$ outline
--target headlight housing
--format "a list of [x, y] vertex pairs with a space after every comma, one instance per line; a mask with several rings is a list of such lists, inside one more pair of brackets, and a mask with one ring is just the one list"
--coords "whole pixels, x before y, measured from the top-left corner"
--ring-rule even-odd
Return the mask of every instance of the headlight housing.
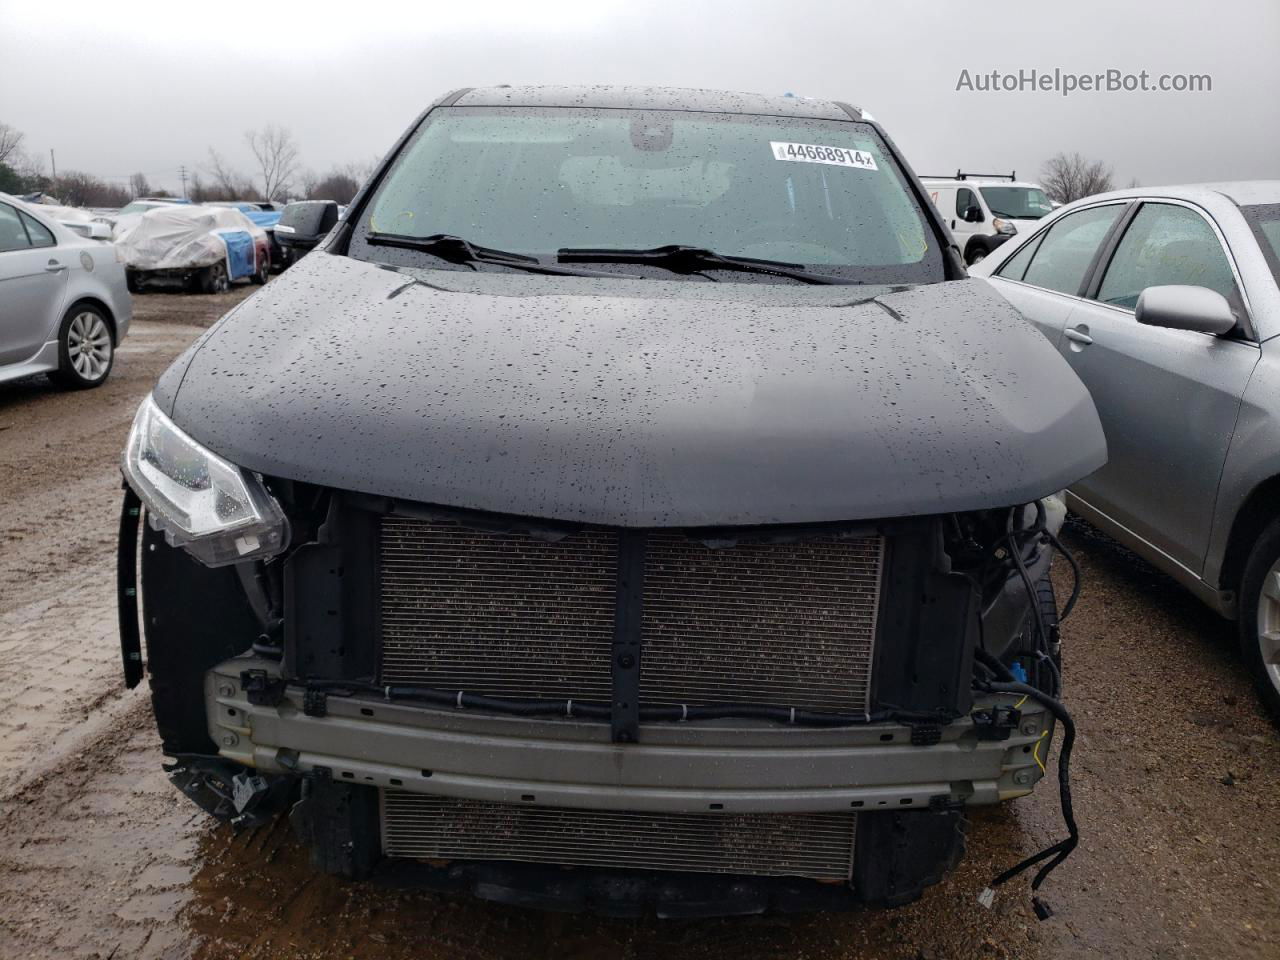
[[123, 457], [123, 471], [128, 482], [144, 504], [152, 527], [163, 532], [169, 545], [182, 547], [207, 566], [213, 567], [280, 554], [289, 544], [289, 525], [283, 511], [258, 478], [201, 446], [177, 427], [148, 395], [136, 414]]
[[998, 234], [1009, 236], [1017, 234], [1016, 226], [1011, 222], [1007, 220], [999, 218], [993, 218], [992, 225]]

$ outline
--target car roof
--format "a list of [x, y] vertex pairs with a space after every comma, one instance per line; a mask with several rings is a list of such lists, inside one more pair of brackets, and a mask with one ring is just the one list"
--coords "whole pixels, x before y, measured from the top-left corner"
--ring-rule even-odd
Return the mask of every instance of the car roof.
[[[851, 115], [839, 101], [814, 99], [792, 96], [776, 96], [693, 88], [594, 85], [588, 86], [513, 86], [503, 85], [468, 89], [452, 101], [450, 106], [494, 106], [573, 107], [604, 109], [641, 109], [781, 116], [808, 119], [849, 120]], [[857, 108], [849, 107], [855, 118], [862, 115]]]
[[1120, 199], [1132, 197], [1163, 197], [1193, 201], [1200, 201], [1217, 196], [1223, 196], [1240, 206], [1280, 203], [1280, 180], [1255, 180], [1251, 181], [1228, 181], [1131, 188], [1093, 195], [1082, 200], [1095, 201], [1102, 199]]

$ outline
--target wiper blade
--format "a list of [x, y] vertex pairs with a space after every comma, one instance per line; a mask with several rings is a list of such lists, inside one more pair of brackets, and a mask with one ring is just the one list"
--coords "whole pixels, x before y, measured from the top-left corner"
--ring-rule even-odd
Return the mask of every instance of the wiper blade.
[[696, 273], [708, 269], [719, 269], [780, 276], [812, 284], [841, 284], [852, 282], [836, 276], [811, 273], [803, 264], [726, 255], [704, 248], [679, 244], [671, 244], [647, 249], [565, 248], [559, 249], [557, 259], [561, 262], [633, 263], [651, 265], [682, 274]]
[[576, 270], [542, 262], [533, 256], [473, 244], [460, 236], [449, 234], [435, 234], [422, 237], [371, 231], [365, 235], [369, 244], [421, 251], [432, 255], [451, 263], [474, 267], [478, 263], [494, 264], [537, 273], [576, 276], [623, 276], [615, 273]]

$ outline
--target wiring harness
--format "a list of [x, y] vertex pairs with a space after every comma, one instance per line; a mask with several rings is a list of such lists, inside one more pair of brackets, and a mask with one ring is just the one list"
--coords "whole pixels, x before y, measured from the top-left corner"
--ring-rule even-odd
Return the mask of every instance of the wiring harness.
[[1051, 545], [1070, 565], [1073, 575], [1072, 591], [1058, 618], [1059, 625], [1071, 614], [1079, 597], [1081, 576], [1079, 565], [1046, 524], [1046, 513], [1042, 502], [1037, 500], [1035, 522], [1023, 528], [1016, 527], [1015, 522], [1022, 508], [1014, 508], [1008, 515], [1004, 543], [1029, 597], [1033, 628], [1037, 636], [1037, 658], [1049, 665], [1053, 683], [1052, 694], [1017, 679], [1005, 665], [985, 650], [977, 650], [975, 664], [979, 673], [974, 682], [974, 689], [982, 693], [1019, 695], [1040, 703], [1062, 724], [1063, 738], [1059, 751], [1058, 772], [1061, 811], [1068, 833], [1067, 837], [1037, 852], [995, 877], [979, 896], [979, 902], [988, 909], [994, 901], [995, 889], [1035, 865], [1043, 863], [1032, 881], [1032, 904], [1037, 917], [1043, 921], [1054, 914], [1049, 904], [1035, 894], [1049, 874], [1069, 856], [1079, 844], [1079, 829], [1074, 817], [1070, 780], [1070, 761], [1076, 735], [1075, 725], [1069, 712], [1058, 698], [1061, 694], [1061, 674], [1051, 654], [1058, 645], [1057, 625], [1049, 626], [1044, 621], [1038, 595], [1023, 557], [1026, 544], [1038, 539]]

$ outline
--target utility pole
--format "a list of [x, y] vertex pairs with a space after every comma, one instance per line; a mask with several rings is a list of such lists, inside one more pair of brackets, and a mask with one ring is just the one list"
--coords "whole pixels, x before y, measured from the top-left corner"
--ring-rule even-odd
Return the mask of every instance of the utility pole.
[[54, 157], [54, 149], [50, 147], [50, 151], [52, 174], [52, 179], [55, 180], [57, 179], [56, 168], [56, 161]]
[[185, 165], [180, 165], [179, 174], [180, 172], [180, 178], [182, 185], [182, 193], [183, 199], [187, 199], [187, 173]]

